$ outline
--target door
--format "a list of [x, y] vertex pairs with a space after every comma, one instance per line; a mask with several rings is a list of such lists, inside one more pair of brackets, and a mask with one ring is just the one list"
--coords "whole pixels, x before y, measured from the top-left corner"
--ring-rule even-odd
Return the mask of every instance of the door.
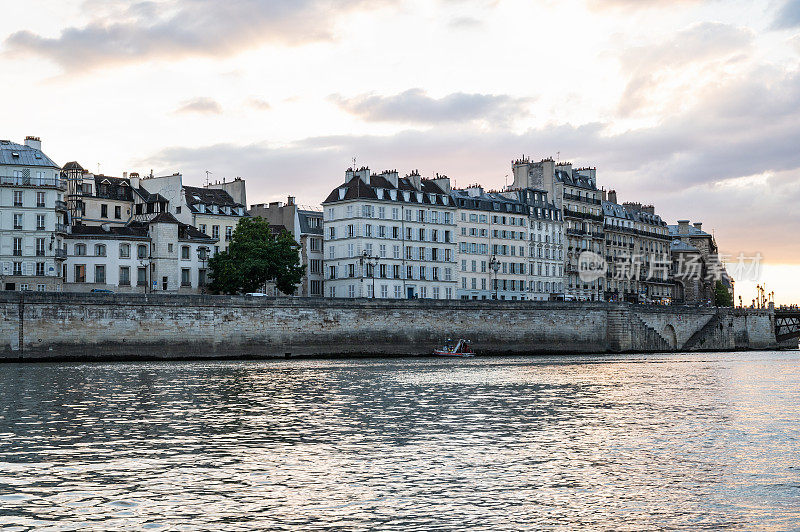
[[168, 288], [168, 277], [164, 276], [163, 278], [162, 276], [162, 283], [163, 289], [165, 292]]
[[407, 290], [407, 295], [408, 299], [414, 299], [414, 288], [412, 287], [408, 287]]

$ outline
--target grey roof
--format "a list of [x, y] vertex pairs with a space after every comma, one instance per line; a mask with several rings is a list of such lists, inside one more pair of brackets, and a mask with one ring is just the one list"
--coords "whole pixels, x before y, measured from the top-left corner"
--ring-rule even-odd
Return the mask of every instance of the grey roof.
[[631, 220], [633, 219], [631, 213], [621, 205], [608, 201], [603, 200], [601, 203], [604, 215], [608, 217], [613, 217], [626, 219]]
[[679, 233], [679, 225], [668, 225], [669, 234], [672, 236], [687, 236], [701, 237], [703, 236], [710, 237], [712, 236], [708, 233], [691, 225], [688, 226], [688, 233]]
[[686, 243], [679, 239], [674, 239], [670, 245], [670, 252], [687, 252], [700, 253], [697, 248]]
[[571, 175], [565, 171], [556, 169], [555, 174], [555, 178], [566, 185], [573, 186], [590, 190], [597, 190], [596, 186], [589, 177], [582, 175], [574, 170], [573, 170]]
[[244, 207], [244, 205], [235, 202], [232, 197], [227, 191], [220, 189], [216, 189], [187, 186], [184, 185], [183, 188], [187, 203], [192, 210], [196, 210], [195, 205], [201, 203], [207, 205], [211, 205], [235, 207]]
[[311, 227], [308, 221], [309, 218], [318, 218], [322, 221], [322, 213], [320, 212], [303, 210], [298, 210], [298, 216], [301, 234], [314, 234], [323, 235], [323, 229], [321, 221], [318, 227]]
[[31, 147], [14, 143], [7, 140], [0, 140], [0, 165], [29, 166], [47, 167], [59, 169], [60, 168], [56, 163], [44, 154], [41, 150]]

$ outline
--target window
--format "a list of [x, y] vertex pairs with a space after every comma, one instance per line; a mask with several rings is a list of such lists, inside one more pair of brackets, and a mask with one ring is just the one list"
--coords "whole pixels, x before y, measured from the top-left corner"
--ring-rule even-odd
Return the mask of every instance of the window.
[[85, 256], [86, 254], [86, 245], [84, 244], [75, 244], [74, 253], [77, 256]]
[[143, 259], [147, 257], [147, 246], [142, 244], [137, 246], [137, 258], [139, 259]]
[[23, 206], [23, 192], [21, 191], [14, 191], [13, 194], [13, 205], [16, 206]]
[[119, 276], [119, 286], [130, 286], [130, 267], [126, 266], [122, 266], [124, 267], [120, 267]]
[[137, 286], [146, 286], [147, 284], [147, 274], [146, 267], [140, 267], [138, 268], [137, 269]]
[[44, 276], [45, 274], [45, 263], [43, 262], [37, 262], [36, 265], [36, 275], [39, 276]]
[[36, 241], [36, 256], [45, 256], [45, 239], [43, 238], [37, 238]]
[[317, 280], [311, 280], [310, 283], [310, 295], [315, 296], [321, 296], [322, 294], [322, 285], [321, 281]]
[[310, 273], [314, 274], [318, 274], [322, 273], [322, 261], [319, 259], [310, 259], [309, 264], [309, 269]]
[[95, 247], [95, 256], [101, 257], [105, 257], [106, 255], [106, 245], [102, 244], [96, 244]]
[[22, 263], [20, 262], [14, 262], [13, 265], [13, 275], [22, 275]]
[[172, 253], [174, 249], [174, 247], [173, 243], [168, 243], [168, 253]]
[[120, 244], [119, 249], [119, 254], [120, 258], [130, 258], [130, 244]]
[[13, 255], [16, 256], [22, 256], [22, 238], [16, 237], [14, 238], [13, 239]]
[[218, 225], [213, 225], [212, 228], [212, 237], [218, 239], [220, 234]]
[[14, 229], [22, 229], [23, 227], [23, 215], [20, 213], [15, 213], [13, 216], [13, 225]]
[[232, 239], [232, 235], [233, 227], [231, 226], [226, 226], [225, 231], [225, 239], [226, 241], [230, 241]]
[[37, 192], [36, 195], [36, 206], [39, 207], [45, 207], [45, 193], [43, 192]]
[[186, 286], [191, 286], [191, 282], [190, 269], [188, 268], [182, 268], [181, 271], [181, 286], [188, 287]]
[[104, 218], [108, 218], [108, 205], [106, 204], [101, 204], [101, 217]]
[[85, 265], [75, 265], [75, 281], [73, 282], [80, 283], [84, 283], [86, 280], [86, 276]]
[[309, 241], [309, 249], [312, 251], [321, 251], [321, 239], [317, 238], [310, 238]]
[[121, 206], [115, 206], [114, 211], [114, 215], [115, 219], [121, 219]]
[[95, 271], [94, 275], [95, 283], [105, 284], [106, 280], [106, 272], [105, 265], [95, 265]]
[[189, 260], [190, 258], [190, 247], [188, 246], [182, 246], [181, 249], [181, 259], [184, 260]]
[[36, 226], [37, 230], [45, 230], [45, 215], [41, 214], [37, 214], [36, 217]]
[[37, 291], [42, 292], [46, 291], [46, 285], [44, 284], [37, 284]]
[[206, 224], [200, 224], [199, 227], [199, 229], [202, 233], [207, 234], [207, 228]]

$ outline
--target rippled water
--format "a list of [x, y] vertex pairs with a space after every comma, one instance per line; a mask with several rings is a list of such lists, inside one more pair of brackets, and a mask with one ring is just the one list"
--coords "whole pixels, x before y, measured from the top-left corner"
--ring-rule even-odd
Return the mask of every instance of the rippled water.
[[796, 352], [741, 353], [607, 357], [428, 359], [247, 362], [194, 362], [0, 365], [0, 527], [15, 529], [364, 529], [516, 529], [565, 528], [645, 529], [668, 528], [799, 529], [800, 521], [800, 354]]

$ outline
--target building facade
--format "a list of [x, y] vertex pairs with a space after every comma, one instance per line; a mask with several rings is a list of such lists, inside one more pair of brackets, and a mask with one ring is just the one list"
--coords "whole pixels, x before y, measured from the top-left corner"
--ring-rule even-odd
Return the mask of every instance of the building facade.
[[125, 226], [75, 225], [66, 240], [67, 256], [64, 272], [65, 291], [108, 290], [114, 292], [135, 292], [202, 293], [207, 281], [206, 267], [209, 253], [216, 241], [193, 227], [179, 222], [170, 213], [162, 213], [148, 222], [132, 222]]
[[424, 298], [454, 299], [457, 292], [455, 207], [450, 196], [449, 179], [424, 179], [416, 172], [401, 178], [395, 170], [373, 175], [368, 168], [346, 170], [345, 182], [330, 193], [323, 203], [323, 219], [325, 290], [328, 297]]
[[677, 225], [668, 225], [669, 234], [672, 239], [671, 243], [672, 267], [675, 286], [675, 298], [677, 302], [692, 305], [713, 305], [715, 301], [715, 283], [718, 279], [734, 298], [734, 283], [720, 258], [717, 244], [713, 235], [703, 231], [701, 221], [690, 225], [690, 220], [679, 220]]
[[463, 189], [453, 190], [451, 195], [457, 208], [456, 219], [458, 240], [457, 255], [459, 279], [458, 298], [464, 299], [556, 300], [563, 289], [563, 267], [560, 246], [560, 216], [554, 206], [547, 201], [545, 192], [528, 189], [505, 192], [484, 192], [481, 186], [475, 185]]
[[518, 189], [531, 188], [547, 192], [555, 205], [562, 212], [565, 243], [565, 295], [566, 299], [589, 300], [604, 300], [605, 277], [585, 281], [579, 274], [579, 260], [584, 252], [593, 252], [599, 259], [604, 256], [603, 216], [601, 202], [601, 192], [596, 185], [596, 168], [580, 168], [574, 169], [570, 163], [557, 163], [552, 159], [544, 159], [536, 163], [524, 157], [513, 162], [512, 167], [514, 178], [513, 188]]
[[0, 279], [0, 286], [6, 290], [58, 291], [62, 289], [61, 274], [64, 257], [63, 241], [68, 232], [66, 221], [65, 185], [61, 178], [59, 166], [41, 151], [41, 140], [37, 137], [26, 137], [24, 146], [7, 140], [0, 140]]
[[[322, 297], [324, 292], [323, 259], [323, 211], [308, 209], [302, 209], [297, 205], [294, 197], [289, 196], [286, 203], [279, 202], [251, 205], [249, 212], [251, 216], [258, 216], [264, 218], [272, 226], [285, 229], [292, 234], [300, 247], [300, 261], [306, 268], [306, 273], [296, 293], [300, 296], [311, 297]], [[279, 295], [273, 286], [273, 295]]]

